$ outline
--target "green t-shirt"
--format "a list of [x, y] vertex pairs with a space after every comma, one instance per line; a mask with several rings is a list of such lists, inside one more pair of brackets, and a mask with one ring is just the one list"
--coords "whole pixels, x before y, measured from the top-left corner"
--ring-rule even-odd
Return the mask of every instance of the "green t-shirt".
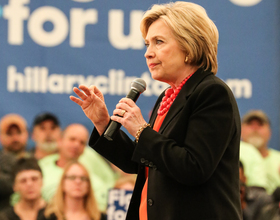
[[242, 163], [244, 167], [244, 172], [247, 179], [246, 185], [249, 186], [254, 186], [263, 187], [263, 188], [267, 189], [267, 180], [264, 162], [264, 160], [262, 156], [258, 150], [252, 145], [248, 143], [241, 141], [240, 144], [240, 160]]

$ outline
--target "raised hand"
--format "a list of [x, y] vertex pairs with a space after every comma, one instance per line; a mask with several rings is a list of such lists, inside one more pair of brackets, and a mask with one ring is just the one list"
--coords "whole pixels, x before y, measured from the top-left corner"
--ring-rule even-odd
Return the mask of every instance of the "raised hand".
[[88, 87], [84, 85], [80, 85], [79, 88], [75, 87], [74, 86], [73, 90], [77, 95], [79, 98], [70, 95], [70, 99], [81, 107], [85, 114], [92, 122], [95, 126], [100, 135], [104, 132], [110, 120], [110, 116], [107, 109], [104, 99], [103, 95], [100, 91], [96, 86], [92, 86]]

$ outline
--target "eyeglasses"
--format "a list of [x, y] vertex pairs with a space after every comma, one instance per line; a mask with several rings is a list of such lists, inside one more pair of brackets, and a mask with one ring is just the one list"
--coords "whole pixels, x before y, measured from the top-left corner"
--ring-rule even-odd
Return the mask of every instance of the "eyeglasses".
[[75, 181], [77, 177], [78, 178], [83, 182], [85, 182], [89, 181], [89, 178], [85, 176], [80, 176], [72, 175], [68, 175], [70, 176], [65, 176], [65, 179], [72, 180], [70, 181]]

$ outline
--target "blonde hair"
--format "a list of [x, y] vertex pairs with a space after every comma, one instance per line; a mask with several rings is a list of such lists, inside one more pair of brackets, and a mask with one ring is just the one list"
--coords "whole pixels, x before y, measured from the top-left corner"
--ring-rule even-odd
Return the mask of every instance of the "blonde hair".
[[183, 52], [185, 52], [190, 64], [193, 65], [204, 68], [204, 70], [210, 70], [216, 75], [218, 67], [217, 58], [217, 51], [219, 36], [218, 30], [215, 24], [208, 16], [204, 8], [199, 5], [193, 3], [178, 1], [179, 2], [164, 4], [159, 4], [153, 5], [151, 9], [146, 12], [143, 17], [140, 26], [143, 38], [145, 39], [149, 28], [152, 23], [157, 20], [160, 19], [164, 20], [171, 29]]
[[86, 211], [91, 219], [96, 220], [100, 220], [101, 216], [101, 213], [98, 208], [96, 201], [94, 197], [94, 193], [92, 189], [89, 174], [85, 167], [79, 162], [75, 160], [73, 160], [66, 165], [56, 193], [51, 201], [46, 208], [44, 215], [48, 218], [51, 214], [55, 214], [58, 220], [64, 220], [65, 200], [64, 201], [65, 195], [63, 191], [63, 186], [66, 174], [69, 169], [74, 165], [78, 165], [85, 170], [87, 176], [89, 180], [89, 190], [87, 195], [85, 196], [84, 201], [84, 206]]
[[117, 179], [116, 184], [115, 182], [114, 188], [120, 189], [125, 188], [123, 187], [127, 184], [131, 186], [131, 188], [134, 188], [136, 181], [136, 175], [132, 174], [128, 174], [130, 175], [124, 175]]

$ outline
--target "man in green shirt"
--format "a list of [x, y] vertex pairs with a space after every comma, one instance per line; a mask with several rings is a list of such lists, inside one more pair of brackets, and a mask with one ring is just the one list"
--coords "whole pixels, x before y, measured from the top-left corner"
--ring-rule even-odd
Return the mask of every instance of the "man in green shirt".
[[266, 188], [268, 193], [271, 194], [276, 188], [276, 187], [280, 186], [280, 152], [274, 149], [269, 148], [268, 144], [271, 137], [271, 132], [270, 121], [267, 115], [263, 111], [259, 110], [252, 110], [245, 114], [242, 119], [242, 123], [241, 136], [242, 140], [251, 144], [255, 146], [258, 150], [263, 158], [266, 175], [267, 182], [267, 186]]

